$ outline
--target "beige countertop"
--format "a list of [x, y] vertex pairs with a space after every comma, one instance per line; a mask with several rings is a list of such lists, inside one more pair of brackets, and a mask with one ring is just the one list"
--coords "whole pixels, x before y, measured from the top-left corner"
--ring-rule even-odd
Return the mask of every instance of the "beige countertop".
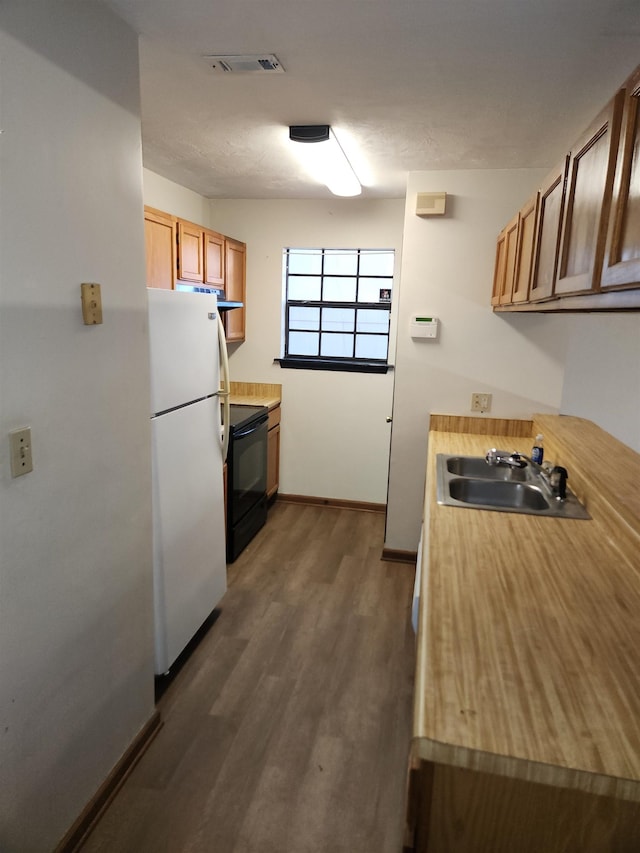
[[[483, 456], [491, 445], [529, 452], [530, 438], [508, 438], [503, 431], [489, 435], [430, 431], [425, 508], [425, 541], [421, 593], [412, 756], [424, 760], [640, 801], [640, 514], [637, 494], [640, 487], [640, 456], [584, 420], [545, 416], [533, 424], [533, 434], [544, 426], [546, 457], [569, 468], [569, 485], [590, 510], [591, 520], [569, 520], [437, 505], [435, 469], [437, 453]], [[624, 472], [611, 470], [608, 452], [622, 453]], [[617, 497], [626, 504], [617, 516]], [[580, 456], [581, 436], [587, 456]]]
[[280, 405], [281, 403], [280, 399], [266, 395], [242, 395], [231, 393], [229, 399], [231, 404], [242, 405], [265, 406], [272, 409]]
[[232, 381], [230, 384], [230, 404], [264, 406], [271, 410], [281, 405], [281, 385], [270, 383], [256, 383], [238, 382]]

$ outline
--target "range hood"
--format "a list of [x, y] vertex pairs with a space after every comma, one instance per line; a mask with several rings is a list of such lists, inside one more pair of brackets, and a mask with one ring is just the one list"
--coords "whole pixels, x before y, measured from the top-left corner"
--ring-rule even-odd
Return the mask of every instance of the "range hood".
[[213, 286], [194, 284], [182, 281], [176, 281], [175, 290], [185, 292], [213, 294], [217, 297], [217, 306], [219, 311], [226, 311], [238, 308], [244, 308], [243, 302], [226, 299], [225, 293], [223, 288]]

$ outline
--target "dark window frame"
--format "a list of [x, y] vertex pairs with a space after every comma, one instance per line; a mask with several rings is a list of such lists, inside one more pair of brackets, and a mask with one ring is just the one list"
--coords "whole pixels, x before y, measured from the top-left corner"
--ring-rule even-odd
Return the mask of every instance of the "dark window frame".
[[[361, 279], [379, 279], [383, 289], [393, 293], [393, 275], [373, 275], [361, 272], [361, 255], [379, 252], [393, 253], [395, 267], [395, 249], [352, 249], [316, 248], [307, 250], [321, 253], [321, 273], [309, 273], [289, 272], [290, 255], [306, 249], [290, 247], [284, 250], [285, 305], [284, 312], [284, 358], [277, 359], [282, 367], [359, 372], [386, 373], [391, 366], [388, 361], [389, 355], [391, 320], [391, 300], [369, 302], [358, 300]], [[320, 280], [320, 300], [297, 300], [289, 298], [289, 275], [299, 278], [307, 277]], [[356, 275], [339, 275], [325, 272], [326, 253], [331, 254], [342, 251], [357, 254]], [[350, 302], [323, 299], [326, 279], [355, 279], [355, 300]], [[318, 334], [318, 353], [311, 355], [298, 355], [289, 353], [289, 339], [291, 331]], [[323, 329], [323, 314], [326, 309], [354, 310], [353, 326], [351, 331]], [[358, 311], [372, 311], [388, 312], [388, 326], [385, 332], [358, 331]], [[348, 356], [322, 356], [323, 336], [346, 335], [352, 337], [352, 354]], [[356, 357], [357, 340], [364, 337], [384, 338], [386, 342], [386, 354], [383, 359]], [[318, 308], [319, 316], [317, 328], [289, 328], [290, 309], [295, 307]]]

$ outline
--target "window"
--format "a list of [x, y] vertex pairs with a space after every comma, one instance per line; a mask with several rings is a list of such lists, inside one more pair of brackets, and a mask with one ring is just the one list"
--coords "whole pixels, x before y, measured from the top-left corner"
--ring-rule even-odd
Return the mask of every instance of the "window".
[[285, 297], [284, 336], [284, 358], [280, 359], [280, 366], [370, 372], [387, 372], [388, 356], [391, 300], [394, 266], [394, 251], [370, 249], [306, 249], [288, 248], [283, 253]]

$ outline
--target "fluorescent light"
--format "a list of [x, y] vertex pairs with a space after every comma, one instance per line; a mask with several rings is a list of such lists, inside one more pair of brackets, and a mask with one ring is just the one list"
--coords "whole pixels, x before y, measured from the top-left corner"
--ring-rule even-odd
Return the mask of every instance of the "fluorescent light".
[[296, 146], [298, 156], [306, 169], [313, 177], [325, 184], [334, 195], [343, 196], [355, 196], [361, 194], [361, 186], [343, 150], [329, 125], [316, 125], [312, 126], [290, 126], [289, 131], [290, 140], [303, 144]]

